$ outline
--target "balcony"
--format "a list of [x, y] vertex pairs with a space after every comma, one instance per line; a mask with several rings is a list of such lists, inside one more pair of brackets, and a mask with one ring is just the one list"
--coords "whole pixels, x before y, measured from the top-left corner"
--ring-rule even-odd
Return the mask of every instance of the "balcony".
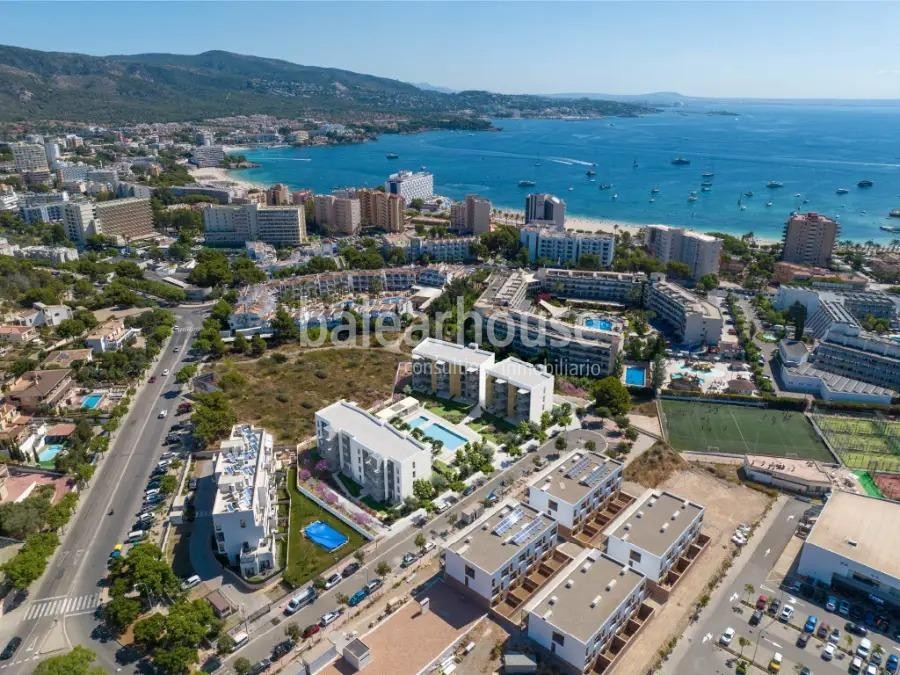
[[576, 526], [571, 536], [576, 542], [586, 547], [600, 547], [603, 531], [615, 518], [618, 514], [636, 499], [630, 495], [620, 491], [610, 497], [597, 509], [582, 519], [580, 526]]
[[492, 609], [503, 617], [511, 620], [538, 591], [566, 565], [570, 562], [572, 558], [557, 550], [548, 553], [544, 559], [536, 561], [533, 567], [522, 577], [511, 585], [508, 592], [505, 596], [498, 596], [492, 604]]
[[597, 657], [590, 672], [601, 674], [609, 671], [616, 660], [626, 649], [640, 631], [653, 616], [654, 607], [643, 602], [637, 609], [623, 624], [609, 642], [606, 647]]
[[666, 573], [660, 585], [665, 592], [670, 593], [689, 570], [693, 563], [705, 549], [710, 541], [710, 537], [701, 532], [694, 541], [688, 545], [682, 555], [675, 560], [671, 567]]

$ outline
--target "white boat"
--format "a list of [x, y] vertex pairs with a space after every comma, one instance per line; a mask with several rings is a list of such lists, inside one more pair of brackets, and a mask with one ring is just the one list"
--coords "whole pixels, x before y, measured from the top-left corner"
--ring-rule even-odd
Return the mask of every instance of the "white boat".
[[770, 201], [766, 203], [766, 207], [771, 207], [773, 206], [773, 202], [771, 201]]

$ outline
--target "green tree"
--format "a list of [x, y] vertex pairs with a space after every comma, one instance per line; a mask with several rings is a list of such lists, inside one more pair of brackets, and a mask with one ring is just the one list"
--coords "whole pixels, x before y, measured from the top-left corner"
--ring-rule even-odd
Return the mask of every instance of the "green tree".
[[166, 630], [166, 617], [158, 612], [154, 612], [153, 614], [135, 623], [133, 630], [134, 638], [135, 642], [147, 652], [149, 652], [156, 648], [161, 642]]
[[46, 659], [40, 662], [33, 671], [33, 675], [104, 675], [105, 671], [101, 667], [92, 665], [96, 658], [95, 653], [79, 644], [67, 653]]
[[249, 660], [244, 657], [238, 657], [233, 664], [233, 669], [237, 675], [247, 675], [250, 671], [252, 666]]
[[653, 360], [650, 367], [650, 380], [651, 386], [654, 391], [655, 392], [661, 389], [665, 383], [665, 378], [666, 374], [665, 369], [665, 361], [661, 355], [657, 355]]
[[173, 494], [177, 490], [178, 486], [177, 478], [174, 475], [168, 474], [161, 478], [159, 486], [159, 491], [165, 495]]
[[230, 635], [226, 633], [218, 637], [217, 646], [217, 653], [221, 655], [227, 654], [232, 652], [235, 646], [235, 639]]
[[207, 445], [224, 436], [237, 421], [236, 417], [225, 394], [220, 391], [204, 394], [199, 394], [195, 396], [196, 403], [192, 417], [194, 425], [194, 435]]
[[788, 310], [787, 313], [788, 317], [795, 327], [794, 338], [796, 340], [802, 340], [803, 335], [805, 328], [805, 323], [807, 316], [806, 307], [798, 301], [793, 304]]
[[375, 569], [376, 573], [381, 577], [385, 577], [389, 574], [391, 570], [391, 566], [388, 562], [383, 560], [384, 561], [379, 562]]
[[561, 434], [556, 437], [555, 446], [556, 450], [561, 451], [565, 450], [567, 446], [567, 440], [565, 435]]
[[413, 482], [413, 493], [418, 500], [431, 500], [435, 495], [435, 491], [434, 487], [430, 481], [425, 479], [418, 479]]
[[296, 339], [298, 332], [297, 327], [292, 317], [283, 305], [279, 305], [276, 311], [275, 317], [271, 320], [271, 326], [275, 339], [282, 342]]
[[262, 356], [266, 349], [266, 344], [264, 339], [258, 334], [254, 334], [251, 340], [251, 351], [252, 355], [257, 357]]
[[232, 350], [238, 353], [245, 354], [249, 353], [250, 348], [250, 344], [247, 340], [243, 334], [238, 333], [235, 337], [234, 341], [232, 344]]
[[609, 409], [614, 415], [623, 415], [629, 411], [631, 403], [630, 396], [627, 389], [620, 379], [614, 376], [609, 376], [600, 380], [595, 387], [593, 392], [598, 406]]
[[666, 275], [672, 277], [682, 279], [689, 279], [692, 274], [690, 266], [685, 263], [678, 261], [671, 261], [666, 264]]
[[296, 622], [293, 622], [285, 626], [284, 632], [286, 636], [294, 642], [298, 642], [302, 637], [302, 630]]
[[415, 546], [421, 549], [425, 546], [427, 540], [424, 534], [420, 532], [415, 538], [414, 542]]
[[699, 288], [707, 292], [713, 290], [718, 287], [719, 283], [718, 277], [714, 274], [706, 274], [699, 279], [697, 284]]
[[196, 375], [198, 368], [197, 364], [190, 363], [178, 370], [176, 374], [176, 382], [182, 384], [187, 382]]
[[139, 599], [127, 597], [119, 594], [113, 594], [109, 602], [103, 608], [104, 618], [111, 627], [119, 631], [123, 631], [126, 627], [135, 621], [140, 613], [141, 606]]

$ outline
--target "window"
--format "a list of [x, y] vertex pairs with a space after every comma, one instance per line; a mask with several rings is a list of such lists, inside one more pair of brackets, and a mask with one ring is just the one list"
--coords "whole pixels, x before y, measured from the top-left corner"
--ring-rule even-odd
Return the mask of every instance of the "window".
[[634, 550], [631, 550], [629, 554], [629, 559], [633, 562], [640, 563], [642, 558], [641, 553], [638, 552]]
[[562, 647], [564, 645], [565, 637], [559, 633], [554, 631], [552, 635], [552, 639], [553, 643], [558, 644]]
[[242, 519], [240, 522], [240, 527], [242, 528], [247, 528], [246, 521]]
[[548, 500], [548, 508], [552, 511], [557, 511], [558, 509], [558, 503], [552, 500]]
[[474, 568], [470, 567], [469, 565], [465, 566], [465, 573], [466, 577], [474, 578], [475, 574]]

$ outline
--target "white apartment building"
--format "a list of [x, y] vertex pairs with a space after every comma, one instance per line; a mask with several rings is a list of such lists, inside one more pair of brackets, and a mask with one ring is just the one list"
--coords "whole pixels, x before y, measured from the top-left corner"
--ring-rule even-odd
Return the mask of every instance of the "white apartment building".
[[643, 272], [631, 273], [550, 268], [540, 268], [536, 274], [543, 291], [565, 298], [607, 301], [629, 305], [641, 305], [643, 301], [644, 285], [647, 279]]
[[561, 534], [577, 533], [586, 520], [605, 506], [609, 499], [620, 491], [623, 479], [623, 465], [621, 461], [611, 459], [597, 452], [577, 450], [565, 455], [542, 470], [529, 482], [527, 503], [537, 510], [550, 516], [559, 523]]
[[85, 345], [90, 348], [96, 353], [118, 351], [136, 338], [140, 333], [140, 329], [134, 328], [126, 328], [123, 321], [119, 319], [110, 319], [90, 332], [85, 339]]
[[552, 555], [557, 542], [557, 522], [529, 506], [510, 500], [505, 500], [495, 509], [462, 530], [444, 549], [445, 564], [444, 571], [445, 576], [467, 589], [484, 605], [493, 606], [502, 601], [511, 588], [516, 586], [533, 570]]
[[721, 340], [723, 321], [719, 308], [679, 285], [666, 281], [663, 275], [654, 274], [645, 298], [646, 308], [655, 312], [657, 319], [663, 321], [672, 328], [679, 343], [687, 345], [705, 344], [715, 346], [719, 344]]
[[432, 173], [423, 171], [415, 173], [405, 170], [390, 175], [385, 184], [385, 191], [389, 194], [399, 195], [405, 199], [407, 205], [414, 199], [427, 200], [434, 196], [434, 178]]
[[191, 156], [191, 162], [200, 168], [221, 166], [225, 159], [225, 152], [223, 146], [219, 145], [203, 145], [192, 149]]
[[426, 255], [434, 262], [461, 262], [472, 258], [471, 247], [478, 241], [478, 237], [449, 237], [436, 239], [414, 236], [409, 238], [409, 255], [411, 260], [416, 260]]
[[306, 238], [305, 213], [301, 206], [277, 206], [273, 207], [256, 204], [234, 205], [212, 205], [204, 209], [204, 235], [207, 243], [244, 247], [246, 241], [259, 241], [276, 246], [294, 246], [303, 243]]
[[685, 229], [663, 225], [648, 225], [645, 231], [645, 243], [652, 256], [664, 263], [675, 261], [686, 264], [691, 269], [691, 279], [697, 279], [708, 274], [718, 275], [723, 241], [715, 237]]
[[15, 165], [16, 171], [21, 173], [49, 171], [46, 151], [42, 143], [29, 143], [22, 142], [18, 143], [10, 143], [10, 147]]
[[431, 448], [395, 428], [386, 420], [380, 419], [352, 403], [342, 400], [316, 412], [315, 420], [319, 454], [327, 461], [331, 470], [343, 473], [360, 485], [367, 494], [377, 501], [389, 504], [396, 504], [413, 495], [413, 482], [420, 479], [430, 480], [432, 472], [431, 465], [432, 461]]
[[63, 224], [65, 228], [67, 237], [74, 242], [84, 245], [88, 236], [98, 233], [95, 221], [94, 203], [87, 201], [68, 201], [62, 205], [63, 215]]
[[212, 518], [217, 549], [246, 578], [254, 577], [274, 568], [276, 559], [275, 530], [277, 522], [274, 475], [276, 467], [272, 436], [262, 428], [249, 425], [234, 425], [228, 439], [222, 441], [214, 462], [213, 474], [216, 482], [216, 494], [212, 511]]
[[565, 225], [566, 202], [551, 194], [541, 193], [535, 193], [527, 195], [525, 205], [525, 225], [534, 224], [539, 226], [548, 225], [563, 229]]
[[550, 412], [553, 406], [554, 376], [547, 372], [546, 368], [528, 363], [514, 357], [510, 357], [487, 367], [486, 371], [484, 409], [514, 423], [525, 421], [539, 423], [544, 412]]
[[474, 345], [466, 346], [433, 338], [426, 338], [412, 350], [412, 387], [417, 390], [426, 392], [442, 398], [453, 399], [461, 399], [473, 404], [485, 402], [487, 371], [494, 363], [495, 355]]
[[590, 670], [600, 654], [610, 647], [614, 637], [627, 621], [636, 615], [648, 592], [646, 577], [595, 549], [584, 549], [560, 574], [558, 580], [538, 592], [525, 607], [528, 637], [561, 660], [572, 666], [574, 672], [586, 672]]
[[525, 227], [520, 230], [520, 241], [527, 249], [529, 262], [546, 261], [552, 265], [577, 264], [586, 254], [598, 257], [600, 267], [608, 267], [612, 265], [615, 248], [615, 235], [607, 233], [579, 233], [558, 228], [542, 227]]
[[342, 191], [341, 194], [329, 195], [315, 195], [315, 216], [317, 226], [335, 234], [350, 236], [357, 234], [360, 229], [362, 219], [361, 212], [361, 202], [359, 198], [352, 195], [351, 191]]
[[607, 530], [607, 555], [624, 565], [628, 565], [655, 582], [665, 584], [668, 573], [678, 560], [699, 537], [704, 511], [702, 506], [668, 492], [650, 490], [628, 507]]

